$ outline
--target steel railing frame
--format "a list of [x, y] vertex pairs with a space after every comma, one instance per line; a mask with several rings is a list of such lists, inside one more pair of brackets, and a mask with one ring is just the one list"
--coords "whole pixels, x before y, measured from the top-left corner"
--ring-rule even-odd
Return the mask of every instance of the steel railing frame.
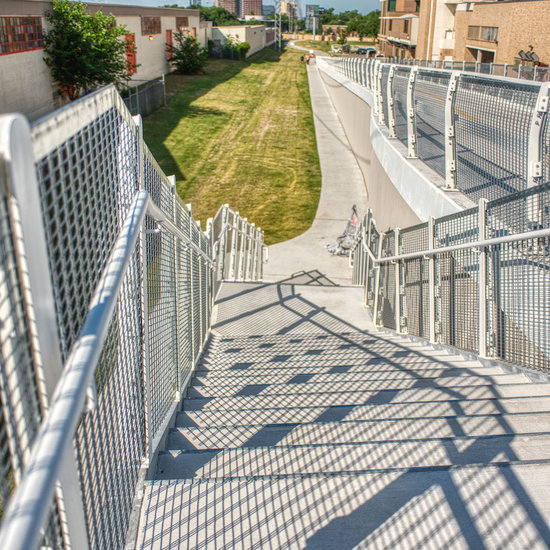
[[[395, 96], [393, 82], [396, 68], [400, 66], [412, 66], [407, 91], [407, 140], [404, 144], [407, 148], [407, 158], [419, 158], [426, 161], [434, 155], [430, 152], [426, 160], [418, 151], [419, 136], [416, 125], [417, 112], [423, 99], [415, 95], [417, 83], [422, 75], [432, 73], [450, 76], [443, 105], [444, 118], [440, 121], [445, 130], [440, 143], [445, 162], [433, 167], [445, 181], [445, 188], [449, 190], [460, 190], [468, 192], [470, 181], [468, 165], [470, 161], [465, 159], [457, 141], [460, 119], [471, 120], [471, 124], [481, 123], [457, 107], [457, 96], [459, 92], [475, 103], [475, 92], [470, 92], [466, 81], [474, 80], [496, 86], [505, 85], [526, 92], [538, 94], [535, 106], [529, 108], [528, 122], [524, 123], [524, 115], [514, 111], [501, 118], [508, 120], [517, 116], [518, 122], [509, 130], [517, 136], [529, 135], [529, 141], [525, 165], [510, 164], [519, 190], [541, 183], [542, 168], [548, 160], [548, 153], [543, 145], [545, 137], [542, 133], [549, 115], [550, 87], [549, 82], [540, 82], [490, 74], [465, 71], [462, 66], [430, 63], [426, 66], [412, 63], [397, 64], [391, 59], [322, 58], [318, 61], [321, 68], [335, 70], [342, 76], [373, 92], [373, 110], [379, 126], [387, 126], [389, 139], [395, 138]], [[492, 193], [506, 193], [506, 187], [491, 190], [499, 171], [508, 171], [508, 164], [498, 155], [487, 160], [488, 164], [493, 163], [495, 167], [486, 174], [487, 181], [480, 188], [473, 191], [475, 200], [480, 197], [493, 198]], [[485, 159], [487, 144], [480, 138], [473, 141], [471, 153]], [[495, 111], [512, 109], [508, 100], [496, 98]], [[363, 73], [372, 74], [370, 79], [361, 78]], [[493, 131], [498, 135], [501, 129], [497, 128]]]
[[[238, 273], [229, 274], [224, 267], [225, 256], [230, 252], [240, 264], [240, 280], [257, 280], [261, 277], [264, 252], [263, 231], [225, 206], [221, 208], [222, 222], [215, 230], [212, 218], [207, 223], [207, 234], [191, 216], [191, 209], [177, 197], [174, 177], [165, 176], [143, 141], [140, 116], [132, 118], [115, 89], [111, 86], [83, 98], [37, 122], [32, 129], [21, 115], [0, 116], [0, 167], [7, 178], [7, 192], [11, 194], [16, 223], [9, 227], [18, 245], [17, 256], [22, 262], [22, 287], [27, 288], [28, 318], [34, 331], [33, 341], [36, 345], [33, 368], [38, 382], [44, 381], [43, 423], [33, 445], [16, 474], [15, 487], [4, 514], [0, 532], [0, 546], [8, 548], [34, 548], [44, 534], [42, 529], [51, 510], [55, 491], [64, 547], [89, 548], [91, 532], [85, 516], [86, 506], [75, 454], [68, 450], [82, 415], [93, 410], [97, 404], [93, 372], [96, 368], [125, 275], [132, 260], [132, 278], [139, 271], [141, 296], [132, 295], [134, 311], [140, 310], [142, 327], [140, 360], [135, 364], [143, 375], [145, 438], [141, 469], [146, 468], [156, 450], [174, 406], [159, 424], [151, 424], [155, 396], [150, 385], [149, 349], [156, 344], [149, 339], [148, 280], [149, 237], [166, 235], [172, 244], [160, 253], [175, 250], [177, 260], [168, 263], [174, 281], [190, 276], [189, 292], [195, 292], [198, 303], [188, 311], [178, 311], [178, 289], [174, 291], [176, 317], [189, 314], [191, 368], [179, 378], [179, 330], [174, 327], [177, 386], [173, 397], [176, 405], [200, 357], [210, 332], [210, 318], [216, 287], [223, 280], [236, 280]], [[45, 229], [36, 221], [44, 219], [35, 163], [58, 149], [68, 139], [113, 110], [121, 114], [122, 122], [115, 122], [117, 132], [131, 137], [131, 152], [136, 164], [135, 181], [130, 182], [124, 155], [118, 142], [114, 147], [119, 178], [117, 192], [124, 192], [128, 182], [136, 186], [133, 203], [127, 202], [118, 235], [106, 261], [79, 333], [64, 364], [62, 358], [56, 304], [51, 278], [45, 275], [51, 270]], [[144, 162], [160, 183], [163, 204], [155, 202], [145, 188]], [[178, 273], [178, 255], [187, 249], [189, 255], [183, 262], [190, 263], [183, 273]], [[239, 237], [241, 244], [239, 250], [229, 250], [227, 235]], [[180, 227], [180, 219], [189, 220], [189, 234]], [[140, 329], [135, 326], [129, 340], [139, 337]], [[197, 280], [193, 281], [192, 263], [196, 266]], [[167, 317], [162, 317], [162, 323], [173, 322]], [[195, 307], [200, 318], [194, 320]]]
[[[539, 248], [539, 256], [546, 258], [540, 268], [541, 273], [546, 273], [549, 251], [550, 228], [546, 227], [521, 232], [504, 234], [487, 239], [487, 212], [492, 204], [481, 198], [477, 208], [477, 239], [470, 239], [460, 243], [441, 246], [434, 246], [434, 226], [437, 221], [432, 218], [426, 223], [416, 226], [427, 228], [428, 234], [428, 247], [405, 253], [399, 253], [398, 243], [399, 229], [391, 230], [381, 236], [376, 249], [371, 249], [369, 233], [376, 227], [370, 209], [352, 250], [352, 266], [359, 271], [358, 267], [367, 256], [369, 268], [374, 277], [375, 284], [372, 317], [375, 325], [384, 326], [380, 313], [381, 293], [381, 271], [384, 266], [395, 268], [395, 301], [392, 305], [395, 318], [395, 330], [399, 333], [407, 333], [406, 324], [406, 315], [403, 316], [401, 300], [404, 282], [401, 268], [414, 259], [427, 262], [428, 274], [428, 311], [423, 312], [429, 316], [428, 333], [424, 337], [432, 343], [439, 343], [436, 300], [441, 298], [441, 281], [437, 279], [435, 267], [437, 261], [460, 251], [474, 250], [478, 253], [474, 266], [468, 265], [469, 272], [473, 272], [473, 281], [477, 286], [478, 296], [477, 311], [470, 311], [469, 314], [477, 316], [479, 341], [476, 353], [483, 358], [496, 356], [489, 348], [490, 338], [488, 313], [491, 298], [489, 292], [495, 283], [489, 280], [488, 267], [491, 253], [503, 249], [508, 245], [513, 250], [519, 250], [513, 263], [517, 267], [525, 264], [519, 244], [529, 240], [532, 247]], [[528, 205], [531, 201], [537, 203], [537, 195], [550, 192], [550, 183], [532, 192], [522, 192], [518, 194]], [[388, 236], [395, 239], [395, 253], [383, 257], [382, 252], [383, 247], [382, 242]], [[366, 287], [369, 276], [368, 272], [363, 276], [354, 275], [353, 283]], [[548, 335], [539, 335], [543, 340], [534, 344], [548, 354]], [[529, 284], [549, 285], [548, 275], [541, 275]], [[542, 288], [532, 287], [531, 292], [548, 292]], [[498, 226], [503, 228], [499, 232], [508, 232], [501, 220]], [[528, 284], [526, 281], [516, 281], [520, 287]], [[523, 327], [519, 327], [525, 334], [530, 332]], [[502, 270], [510, 263], [509, 256]], [[500, 315], [507, 315], [507, 311], [502, 311]], [[507, 199], [499, 199], [499, 204]], [[539, 315], [546, 316], [543, 310]], [[454, 260], [460, 262], [460, 258]]]

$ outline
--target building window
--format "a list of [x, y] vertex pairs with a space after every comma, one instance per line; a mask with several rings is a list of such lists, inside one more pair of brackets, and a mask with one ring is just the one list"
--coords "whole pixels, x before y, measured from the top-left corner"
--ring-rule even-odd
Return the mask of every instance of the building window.
[[468, 26], [468, 38], [470, 39], [488, 41], [496, 42], [498, 39], [498, 27], [488, 27], [472, 26]]
[[403, 32], [406, 34], [408, 34], [409, 30], [409, 20], [404, 20], [403, 28]]
[[149, 17], [143, 16], [141, 19], [141, 31], [142, 35], [152, 35], [161, 33], [161, 17]]
[[393, 21], [390, 19], [388, 22], [388, 31], [392, 31], [392, 25]]
[[126, 50], [127, 72], [130, 75], [136, 73], [137, 68], [136, 67], [136, 60], [135, 39], [134, 34], [126, 34], [125, 39], [127, 47]]
[[180, 32], [183, 28], [187, 28], [189, 25], [189, 18], [185, 16], [186, 17], [181, 16], [183, 17], [176, 17], [176, 29]]
[[388, 0], [388, 11], [395, 11], [396, 9], [396, 0]]
[[42, 23], [41, 17], [0, 17], [0, 55], [32, 50], [40, 49], [44, 47]]

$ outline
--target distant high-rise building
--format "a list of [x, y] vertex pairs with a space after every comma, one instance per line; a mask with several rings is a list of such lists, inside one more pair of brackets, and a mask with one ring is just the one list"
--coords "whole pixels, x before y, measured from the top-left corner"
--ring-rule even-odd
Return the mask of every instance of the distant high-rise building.
[[246, 15], [262, 15], [262, 0], [241, 0], [241, 11], [239, 15], [243, 17]]
[[275, 6], [273, 5], [262, 5], [262, 14], [268, 16], [266, 15], [271, 15], [275, 14]]
[[317, 17], [319, 13], [319, 5], [306, 5], [306, 20], [305, 25], [307, 30], [313, 30], [314, 26], [314, 21], [315, 17]]
[[215, 6], [222, 7], [241, 18], [242, 18], [246, 15], [257, 15], [259, 16], [263, 14], [262, 5], [262, 0], [215, 0]]
[[283, 0], [280, 4], [280, 10], [282, 14], [286, 14], [290, 18], [294, 19], [298, 17], [298, 7], [297, 2], [293, 1], [289, 1]]
[[235, 15], [240, 16], [240, 0], [215, 0], [215, 7], [221, 7], [232, 13], [237, 14]]

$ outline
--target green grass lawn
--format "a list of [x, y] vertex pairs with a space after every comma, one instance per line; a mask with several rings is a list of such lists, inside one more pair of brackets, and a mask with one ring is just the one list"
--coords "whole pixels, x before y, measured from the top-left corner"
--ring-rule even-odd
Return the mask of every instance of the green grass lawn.
[[315, 214], [320, 194], [321, 180], [305, 64], [299, 64], [300, 53], [293, 51], [278, 53], [271, 49], [266, 49], [245, 61], [211, 60], [204, 74], [191, 76], [170, 75], [167, 79], [167, 93], [171, 98], [166, 106], [144, 120], [144, 136], [149, 147], [165, 172], [176, 175], [178, 193], [187, 203], [192, 202], [194, 218], [204, 221], [215, 214], [221, 204], [226, 203], [265, 231], [266, 243], [271, 244], [297, 236], [310, 226]]
[[[303, 47], [321, 51], [326, 52], [331, 52], [331, 46], [334, 45], [338, 47], [343, 47], [336, 42], [330, 41], [326, 41], [300, 40], [296, 40], [296, 45]], [[363, 42], [357, 41], [349, 41], [349, 40], [345, 43], [352, 46], [363, 47], [372, 47], [374, 43], [370, 41], [364, 40]]]

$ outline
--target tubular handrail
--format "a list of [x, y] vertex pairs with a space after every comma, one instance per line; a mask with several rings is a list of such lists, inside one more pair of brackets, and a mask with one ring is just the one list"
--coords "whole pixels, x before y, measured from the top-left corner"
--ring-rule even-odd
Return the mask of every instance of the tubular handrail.
[[3, 520], [3, 526], [0, 532], [0, 548], [9, 548], [13, 550], [27, 550], [38, 546], [42, 528], [49, 514], [61, 465], [72, 440], [85, 403], [88, 388], [93, 384], [94, 375], [122, 285], [146, 216], [151, 217], [178, 238], [182, 239], [212, 264], [212, 260], [169, 220], [159, 207], [153, 203], [148, 192], [142, 189], [136, 194], [88, 308], [88, 313], [78, 339], [73, 346], [58, 384], [48, 413], [42, 424], [21, 481], [11, 498]]
[[172, 222], [166, 214], [149, 198], [147, 205], [147, 214], [154, 218], [157, 222], [174, 236], [182, 240], [196, 252], [206, 261], [212, 265], [216, 263]]
[[494, 238], [468, 242], [444, 247], [397, 255], [381, 258], [376, 258], [364, 240], [363, 247], [375, 263], [379, 264], [424, 257], [434, 256], [443, 253], [472, 248], [484, 248], [495, 245], [532, 239], [550, 237], [550, 228], [520, 233], [512, 234]]

